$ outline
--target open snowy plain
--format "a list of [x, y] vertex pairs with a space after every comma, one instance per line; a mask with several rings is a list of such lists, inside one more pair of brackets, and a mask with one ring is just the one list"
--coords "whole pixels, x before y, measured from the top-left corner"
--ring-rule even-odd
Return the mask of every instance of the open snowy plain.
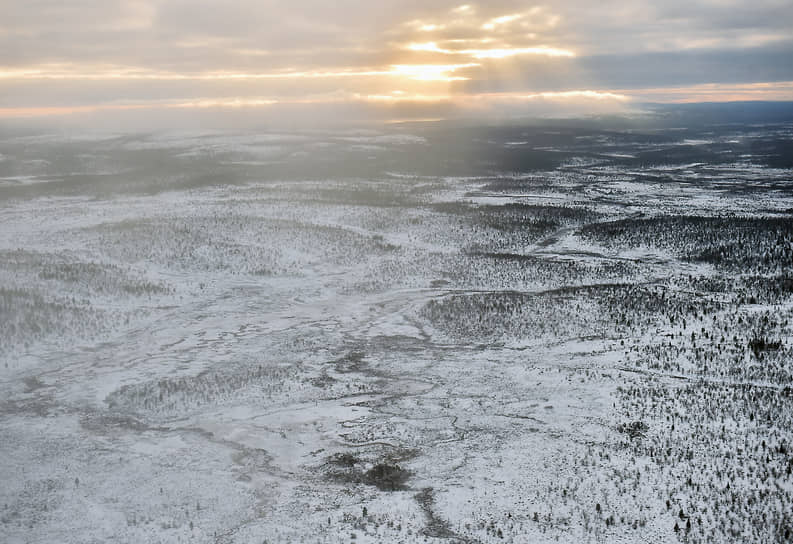
[[573, 128], [562, 122], [549, 127], [468, 128], [415, 125], [339, 132], [103, 134], [76, 136], [5, 133], [0, 140], [0, 542], [29, 542], [294, 542], [793, 542], [793, 174], [788, 153], [793, 127], [784, 124], [650, 129]]

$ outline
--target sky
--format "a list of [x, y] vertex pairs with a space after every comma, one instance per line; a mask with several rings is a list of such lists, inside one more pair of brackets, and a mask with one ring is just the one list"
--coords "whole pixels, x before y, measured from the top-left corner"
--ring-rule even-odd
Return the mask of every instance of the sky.
[[793, 3], [789, 0], [617, 0], [534, 2], [499, 0], [477, 3], [424, 0], [279, 0], [0, 0], [0, 119], [81, 117], [89, 120], [115, 116], [147, 122], [199, 116], [256, 119], [359, 119], [398, 120], [462, 117], [498, 118], [519, 115], [576, 115], [630, 110], [643, 103], [754, 100], [793, 100]]

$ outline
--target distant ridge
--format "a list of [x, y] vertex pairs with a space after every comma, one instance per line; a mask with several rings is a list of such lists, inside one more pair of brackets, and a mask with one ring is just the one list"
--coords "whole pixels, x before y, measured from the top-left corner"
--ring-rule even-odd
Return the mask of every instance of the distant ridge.
[[710, 124], [737, 124], [774, 123], [793, 122], [793, 101], [737, 101], [733, 102], [704, 102], [675, 104], [657, 103], [648, 103], [643, 106], [669, 119], [673, 119], [677, 116], [688, 124], [698, 122]]

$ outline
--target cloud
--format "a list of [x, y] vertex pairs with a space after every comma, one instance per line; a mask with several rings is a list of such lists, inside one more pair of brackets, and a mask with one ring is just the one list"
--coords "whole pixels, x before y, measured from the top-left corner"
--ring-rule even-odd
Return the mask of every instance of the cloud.
[[[401, 97], [445, 97], [443, 101], [470, 104], [494, 94], [529, 96], [564, 92], [634, 90], [631, 96], [642, 97], [641, 89], [676, 88], [717, 83], [750, 85], [765, 82], [793, 81], [793, 15], [789, 0], [624, 1], [606, 0], [598, 3], [570, 0], [535, 5], [516, 0], [480, 2], [398, 0], [364, 1], [278, 0], [119, 0], [112, 2], [99, 0], [6, 2], [0, 22], [0, 107], [66, 111], [70, 108], [93, 108], [98, 112], [121, 105], [169, 102], [195, 105], [199, 99], [223, 108], [231, 99], [271, 107], [258, 99], [296, 104], [316, 96], [389, 97], [384, 101], [405, 102]], [[584, 103], [594, 98], [579, 94], [574, 99]], [[670, 93], [669, 100], [679, 100], [679, 94]]]

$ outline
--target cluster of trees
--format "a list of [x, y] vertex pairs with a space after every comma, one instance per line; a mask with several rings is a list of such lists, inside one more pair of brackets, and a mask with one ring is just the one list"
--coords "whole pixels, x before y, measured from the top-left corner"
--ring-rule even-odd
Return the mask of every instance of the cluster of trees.
[[656, 247], [669, 251], [681, 258], [693, 261], [709, 262], [732, 271], [746, 272], [751, 271], [778, 272], [786, 268], [793, 260], [793, 221], [788, 217], [759, 217], [719, 216], [713, 217], [685, 215], [645, 218], [632, 218], [586, 225], [579, 231], [584, 238], [613, 248]]

